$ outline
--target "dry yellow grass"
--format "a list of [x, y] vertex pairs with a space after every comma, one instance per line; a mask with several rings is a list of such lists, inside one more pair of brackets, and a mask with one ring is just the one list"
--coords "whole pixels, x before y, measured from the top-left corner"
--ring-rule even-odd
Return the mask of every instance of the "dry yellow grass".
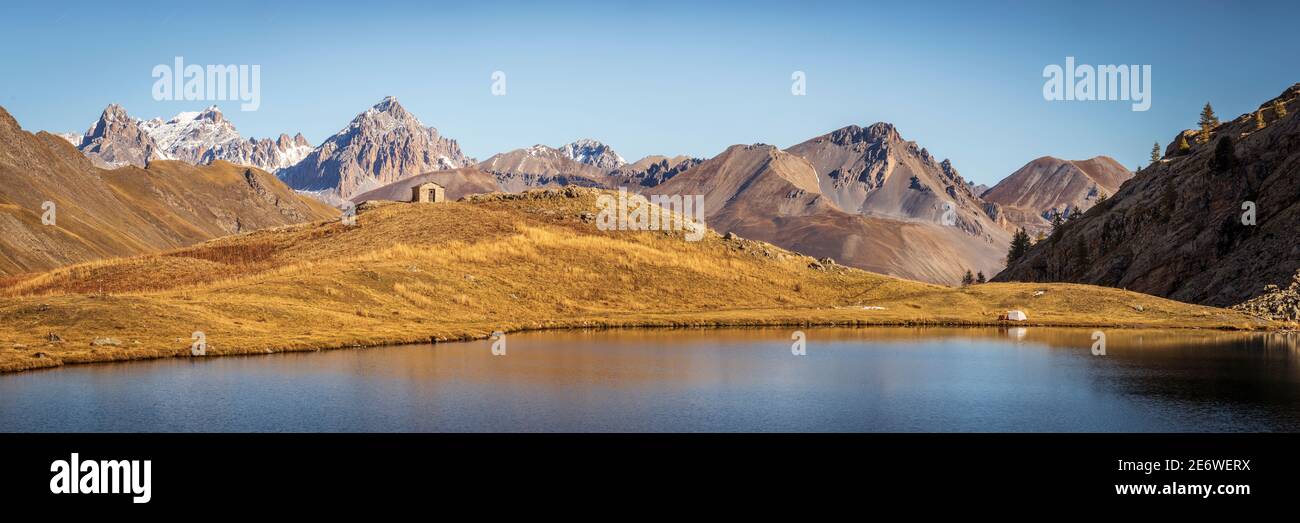
[[[599, 231], [581, 215], [595, 211], [595, 194], [581, 189], [549, 196], [540, 191], [517, 197], [439, 204], [392, 204], [364, 210], [353, 228], [332, 220], [238, 235], [171, 252], [80, 265], [0, 282], [0, 371], [15, 371], [67, 364], [189, 355], [191, 332], [205, 332], [210, 356], [481, 338], [495, 331], [580, 327], [773, 325], [971, 325], [996, 323], [997, 314], [1009, 309], [1026, 310], [1033, 325], [1243, 329], [1271, 328], [1276, 325], [1227, 310], [1191, 305], [1121, 290], [1070, 284], [986, 284], [959, 289], [902, 280], [839, 266], [822, 270], [810, 267], [811, 259], [764, 243], [709, 234], [700, 242], [685, 242], [681, 233]], [[121, 345], [91, 346], [95, 338], [114, 338]], [[51, 332], [64, 341], [49, 342]]]

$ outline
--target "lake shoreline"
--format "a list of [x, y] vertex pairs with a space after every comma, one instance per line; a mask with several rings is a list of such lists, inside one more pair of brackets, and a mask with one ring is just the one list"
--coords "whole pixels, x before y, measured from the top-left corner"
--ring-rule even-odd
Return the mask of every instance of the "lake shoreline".
[[209, 347], [204, 356], [193, 356], [187, 347], [170, 351], [143, 350], [136, 352], [113, 351], [104, 358], [34, 358], [40, 363], [29, 366], [0, 366], [0, 375], [55, 369], [72, 366], [168, 359], [198, 359], [228, 356], [248, 356], [377, 348], [405, 345], [468, 342], [490, 339], [497, 331], [507, 334], [566, 331], [755, 329], [789, 327], [826, 328], [830, 327], [851, 328], [887, 327], [892, 328], [1079, 328], [1176, 331], [1205, 331], [1277, 333], [1300, 332], [1276, 323], [1263, 327], [1246, 328], [1236, 325], [1165, 325], [1129, 322], [1102, 323], [982, 321], [950, 319], [858, 320], [830, 320], [771, 318], [735, 318], [726, 320], [679, 320], [675, 319], [653, 320], [587, 320], [568, 322], [549, 322], [493, 331], [476, 330], [447, 335], [419, 335], [408, 338], [386, 338], [373, 342], [359, 342], [305, 346], [290, 345], [280, 346], [221, 348]]

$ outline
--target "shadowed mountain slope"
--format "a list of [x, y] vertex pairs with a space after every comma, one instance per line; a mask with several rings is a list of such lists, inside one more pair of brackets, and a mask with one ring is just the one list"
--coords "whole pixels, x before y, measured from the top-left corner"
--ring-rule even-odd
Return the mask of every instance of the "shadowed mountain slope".
[[[1224, 306], [1239, 303], [1259, 294], [1270, 284], [1285, 288], [1300, 265], [1300, 133], [1300, 84], [1296, 84], [1255, 111], [1222, 123], [1203, 144], [1197, 132], [1185, 131], [1179, 135], [1189, 137], [1190, 150], [1181, 155], [1175, 148], [1166, 157], [1139, 172], [1113, 196], [1033, 248], [994, 279], [1001, 281], [1067, 281], [1119, 287], [1189, 302]], [[1253, 205], [1254, 224], [1246, 224], [1243, 219]], [[1257, 129], [1257, 112], [1266, 125]], [[1286, 116], [1278, 114], [1277, 105], [1286, 107]]]

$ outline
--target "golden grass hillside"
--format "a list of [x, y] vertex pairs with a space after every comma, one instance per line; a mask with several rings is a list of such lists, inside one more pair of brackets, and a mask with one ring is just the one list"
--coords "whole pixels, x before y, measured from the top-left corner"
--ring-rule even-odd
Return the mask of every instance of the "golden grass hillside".
[[987, 284], [958, 289], [897, 279], [832, 264], [823, 268], [812, 259], [760, 242], [708, 233], [702, 241], [686, 242], [681, 232], [598, 231], [592, 220], [598, 191], [574, 188], [476, 197], [456, 203], [380, 205], [362, 209], [353, 227], [334, 219], [237, 235], [170, 252], [83, 264], [5, 281], [0, 288], [0, 371], [15, 371], [77, 363], [189, 355], [192, 332], [204, 332], [210, 356], [481, 338], [493, 332], [551, 328], [632, 326], [990, 324], [1006, 309], [1025, 309], [1033, 325], [1084, 325], [1165, 328], [1178, 327], [1245, 329], [1268, 328], [1274, 325], [1233, 311], [1185, 304], [1121, 290], [1070, 284]]

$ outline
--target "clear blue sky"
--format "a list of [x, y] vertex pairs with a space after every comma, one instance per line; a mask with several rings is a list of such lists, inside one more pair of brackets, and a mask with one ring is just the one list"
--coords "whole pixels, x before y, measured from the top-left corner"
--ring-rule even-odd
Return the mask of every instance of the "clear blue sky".
[[[1194, 125], [1201, 105], [1210, 100], [1224, 119], [1245, 113], [1300, 79], [1300, 51], [1291, 26], [1294, 2], [966, 2], [617, 2], [550, 3], [522, 2], [391, 3], [375, 0], [364, 2], [158, 2], [135, 7], [113, 2], [45, 2], [30, 6], [0, 5], [0, 102], [29, 130], [84, 131], [108, 103], [120, 103], [135, 117], [147, 118], [203, 108], [208, 102], [153, 101], [151, 69], [179, 55], [196, 64], [261, 64], [263, 101], [258, 112], [239, 112], [237, 101], [218, 103], [245, 137], [301, 132], [316, 144], [341, 128], [358, 113], [388, 94], [478, 158], [537, 143], [559, 145], [585, 136], [605, 141], [630, 160], [649, 154], [713, 156], [730, 144], [763, 142], [785, 147], [845, 125], [888, 121], [940, 158], [949, 158], [968, 179], [991, 184], [1033, 158], [1048, 155], [1074, 159], [1110, 154], [1131, 168], [1146, 163], [1151, 145]], [[1131, 112], [1127, 103], [1046, 102], [1042, 97], [1044, 65], [1061, 64], [1070, 55], [1083, 64], [1152, 64], [1154, 104], [1148, 112]], [[790, 74], [797, 69], [807, 72], [807, 96], [790, 96]], [[491, 96], [491, 73], [507, 72], [507, 97]]]

